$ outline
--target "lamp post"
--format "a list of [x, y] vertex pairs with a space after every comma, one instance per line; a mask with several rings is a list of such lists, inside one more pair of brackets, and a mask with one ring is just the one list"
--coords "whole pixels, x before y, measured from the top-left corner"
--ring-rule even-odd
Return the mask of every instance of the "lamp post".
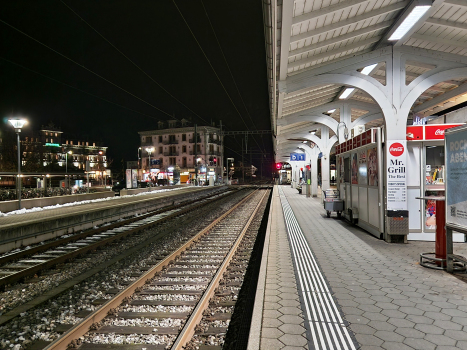
[[[202, 174], [203, 167], [203, 163], [204, 165], [204, 183], [207, 179], [206, 172], [207, 165], [205, 159], [201, 158], [203, 157], [198, 157], [196, 160], [196, 165], [198, 170], [198, 164], [201, 163], [201, 165], [200, 169]], [[197, 185], [199, 184], [198, 177], [196, 177], [196, 186]], [[197, 172], [196, 176], [199, 174]]]
[[69, 186], [69, 180], [67, 172], [67, 162], [68, 164], [67, 159], [69, 153], [71, 156], [72, 152], [73, 151], [69, 151], [65, 153], [66, 157], [66, 182], [67, 180], [66, 187], [68, 190]]
[[98, 153], [100, 157], [98, 157], [98, 166], [100, 173], [100, 182], [102, 186], [103, 184], [103, 179], [104, 177], [102, 169], [103, 161], [102, 157], [103, 155], [103, 151], [99, 151]]
[[141, 157], [142, 156], [141, 152], [142, 148], [140, 146], [138, 149], [138, 162], [137, 166], [138, 168], [137, 170], [139, 179], [139, 183], [138, 187], [142, 186], [140, 185], [143, 179], [142, 176], [142, 171], [140, 172], [140, 166], [142, 170]]
[[152, 152], [154, 152], [154, 147], [149, 147], [145, 148], [145, 149], [148, 154], [148, 167], [150, 173], [150, 157]]
[[17, 119], [9, 119], [9, 121], [14, 128], [17, 135], [17, 146], [18, 168], [17, 187], [18, 209], [21, 209], [21, 167], [20, 146], [20, 137], [19, 135], [23, 126], [28, 123], [26, 119], [19, 118]]

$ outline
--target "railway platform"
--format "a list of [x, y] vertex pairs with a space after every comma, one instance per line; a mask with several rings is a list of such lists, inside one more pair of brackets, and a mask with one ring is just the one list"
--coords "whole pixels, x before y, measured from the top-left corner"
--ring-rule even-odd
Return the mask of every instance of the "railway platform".
[[[248, 349], [353, 349], [371, 350], [382, 349], [438, 349], [467, 349], [467, 274], [451, 275], [444, 271], [422, 267], [419, 263], [419, 253], [435, 250], [433, 242], [411, 241], [407, 244], [387, 243], [337, 217], [335, 213], [328, 219], [319, 198], [307, 198], [288, 186], [275, 186], [272, 201], [260, 275], [256, 296]], [[455, 254], [467, 256], [467, 243], [454, 243]]]

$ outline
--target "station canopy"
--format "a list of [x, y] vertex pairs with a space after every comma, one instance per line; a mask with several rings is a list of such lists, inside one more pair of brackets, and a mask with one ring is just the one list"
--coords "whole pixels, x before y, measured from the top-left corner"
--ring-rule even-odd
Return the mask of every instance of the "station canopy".
[[[353, 76], [375, 79], [382, 85], [388, 85], [386, 77], [389, 68], [393, 72], [390, 78], [404, 80], [403, 88], [411, 89], [424, 79], [436, 76], [446, 70], [467, 67], [467, 0], [402, 1], [396, 0], [270, 0], [263, 3], [271, 118], [277, 162], [283, 161], [290, 153], [306, 144], [313, 149], [324, 127], [328, 128], [327, 135], [332, 136], [339, 133], [342, 112], [346, 109], [350, 113], [351, 125], [345, 125], [348, 129], [359, 124], [364, 125], [365, 129], [385, 125], [384, 115], [381, 108], [367, 92], [353, 86], [352, 81]], [[467, 74], [459, 75], [440, 82], [434, 79], [432, 84], [418, 95], [409, 112], [407, 119], [433, 118], [454, 107], [461, 107], [467, 100]], [[388, 55], [403, 55], [403, 67], [395, 67], [393, 61], [387, 59]], [[320, 77], [346, 73], [348, 79], [332, 82]], [[395, 70], [403, 73], [395, 75]]]

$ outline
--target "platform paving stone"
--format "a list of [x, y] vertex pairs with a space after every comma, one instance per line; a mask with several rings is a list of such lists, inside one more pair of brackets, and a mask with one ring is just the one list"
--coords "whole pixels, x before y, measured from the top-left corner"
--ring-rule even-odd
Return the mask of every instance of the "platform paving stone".
[[424, 339], [418, 338], [413, 338], [407, 337], [404, 341], [404, 343], [414, 349], [421, 350], [432, 350], [436, 349], [436, 345]]
[[[342, 312], [362, 350], [385, 349], [415, 349], [430, 350], [467, 349], [467, 276], [459, 274], [460, 278], [440, 270], [428, 269], [419, 265], [419, 253], [434, 251], [434, 242], [411, 241], [407, 244], [390, 244], [378, 239], [361, 229], [335, 217], [327, 218], [319, 198], [307, 198], [288, 186], [281, 186], [299, 224]], [[454, 250], [457, 255], [467, 256], [467, 244], [455, 243]], [[275, 219], [275, 227], [284, 231], [282, 214], [276, 213]], [[281, 263], [282, 256], [276, 256], [276, 265], [285, 268]], [[276, 275], [277, 280], [282, 276]]]
[[280, 202], [277, 193], [273, 200], [274, 204], [272, 217], [274, 222], [270, 233], [269, 244], [269, 251], [266, 272], [266, 283], [264, 293], [262, 325], [259, 348], [266, 350], [272, 349], [301, 350], [308, 349], [308, 341], [297, 288], [297, 284], [293, 270], [293, 264]]

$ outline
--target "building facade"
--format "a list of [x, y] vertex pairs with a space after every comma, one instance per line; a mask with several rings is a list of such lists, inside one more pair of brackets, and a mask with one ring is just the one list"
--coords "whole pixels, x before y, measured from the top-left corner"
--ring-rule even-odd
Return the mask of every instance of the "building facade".
[[195, 126], [189, 126], [187, 120], [178, 121], [170, 119], [167, 123], [159, 122], [157, 130], [140, 131], [141, 145], [139, 153], [140, 160], [139, 165], [140, 179], [145, 182], [150, 178], [162, 179], [166, 178], [173, 181], [173, 174], [179, 172], [181, 183], [195, 180], [196, 167], [198, 171], [198, 180], [202, 183], [209, 181], [210, 176], [215, 181], [221, 181], [221, 158], [223, 154], [221, 132], [219, 128], [208, 126], [196, 126], [196, 138], [195, 133]]
[[[89, 172], [89, 178], [96, 180], [102, 180], [108, 175], [107, 166], [108, 166], [106, 153], [108, 147], [96, 144], [95, 142], [83, 141], [77, 141], [64, 138], [63, 133], [59, 128], [50, 125], [43, 128], [35, 135], [24, 136], [21, 141], [22, 165], [25, 171], [43, 170], [53, 172], [62, 172], [68, 169], [68, 172], [79, 171]], [[90, 167], [86, 169], [87, 160]]]

